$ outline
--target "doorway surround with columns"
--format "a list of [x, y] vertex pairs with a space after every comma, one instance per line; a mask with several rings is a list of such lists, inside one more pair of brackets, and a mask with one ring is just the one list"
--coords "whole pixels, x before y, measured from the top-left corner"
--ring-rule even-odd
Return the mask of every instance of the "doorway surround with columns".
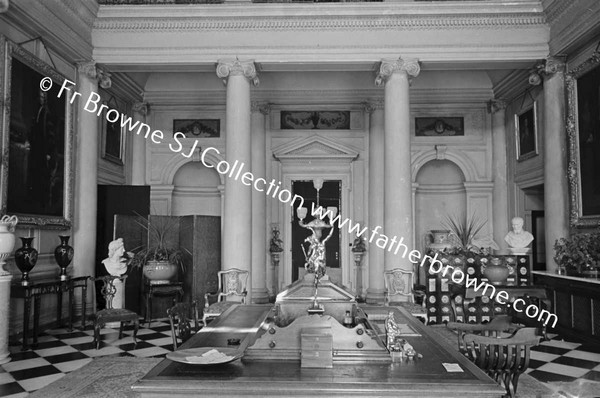
[[[320, 135], [311, 135], [313, 136], [297, 139], [273, 149], [273, 157], [280, 162], [280, 179], [284, 189], [292, 190], [292, 182], [300, 180], [312, 180], [319, 178], [326, 180], [341, 180], [341, 198], [342, 208], [341, 219], [348, 218], [355, 221], [355, 215], [351, 184], [353, 180], [353, 162], [358, 158], [359, 150], [355, 148], [332, 141]], [[292, 234], [290, 221], [293, 217], [294, 207], [278, 203], [278, 219], [282, 220], [284, 249], [283, 256], [277, 275], [279, 290], [292, 283], [291, 254]], [[353, 289], [354, 282], [351, 278], [354, 272], [349, 250], [343, 250], [349, 247], [350, 242], [347, 230], [343, 228], [340, 241], [340, 265], [342, 272], [342, 278], [341, 283]], [[328, 134], [324, 130], [322, 134]]]

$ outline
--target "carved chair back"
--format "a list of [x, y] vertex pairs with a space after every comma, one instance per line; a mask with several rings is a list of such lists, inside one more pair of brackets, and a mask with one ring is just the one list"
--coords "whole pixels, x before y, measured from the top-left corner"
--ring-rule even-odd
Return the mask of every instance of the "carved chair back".
[[199, 330], [199, 323], [197, 305], [197, 301], [193, 301], [190, 303], [177, 303], [166, 311], [169, 318], [173, 342], [173, 349], [177, 350], [179, 340], [183, 343]]
[[414, 303], [413, 288], [413, 283], [414, 273], [412, 272], [397, 268], [390, 270], [384, 272], [384, 279], [386, 291], [384, 299], [384, 305], [388, 305], [396, 298], [401, 298], [400, 302], [408, 300], [409, 302]]
[[515, 397], [520, 374], [528, 368], [530, 357], [530, 348], [539, 344], [541, 337], [536, 335], [536, 328], [522, 328], [516, 332], [513, 336], [506, 338], [501, 338], [489, 337], [471, 334], [465, 336], [464, 341], [474, 363], [496, 381], [505, 387], [508, 397]]

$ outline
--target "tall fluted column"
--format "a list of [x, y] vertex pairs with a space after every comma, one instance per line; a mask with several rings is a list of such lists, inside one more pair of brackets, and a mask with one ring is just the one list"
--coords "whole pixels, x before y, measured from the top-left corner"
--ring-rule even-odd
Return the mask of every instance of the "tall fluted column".
[[[235, 162], [241, 165], [243, 172], [251, 171], [251, 139], [250, 128], [251, 124], [250, 109], [250, 82], [258, 85], [258, 79], [253, 61], [222, 61], [217, 64], [217, 76], [224, 79], [227, 86], [226, 101], [226, 159], [232, 168]], [[224, 209], [222, 269], [237, 268], [247, 270], [251, 273], [252, 251], [252, 187], [241, 182], [243, 178], [237, 179], [228, 176], [225, 180], [225, 198]], [[252, 275], [249, 276], [248, 300], [252, 301]]]
[[[103, 87], [110, 87], [110, 79], [95, 67], [95, 62], [78, 63], [78, 76], [76, 90], [82, 94], [78, 99], [77, 134], [75, 188], [73, 237], [74, 255], [73, 262], [74, 266], [73, 271], [75, 276], [95, 276], [96, 223], [97, 217], [97, 187], [99, 134], [98, 129], [98, 118], [95, 113], [82, 110], [92, 93], [98, 93], [98, 80], [102, 78]], [[93, 289], [87, 289], [88, 295], [86, 299], [89, 308], [93, 308]], [[77, 304], [81, 300], [76, 300]]]
[[494, 180], [493, 191], [493, 236], [494, 240], [502, 250], [508, 249], [504, 237], [509, 230], [507, 178], [506, 134], [505, 123], [505, 110], [507, 105], [505, 101], [501, 100], [491, 100], [488, 105], [488, 109], [492, 116], [492, 142], [493, 164], [493, 176]]
[[385, 269], [401, 268], [413, 272], [413, 265], [408, 258], [408, 253], [414, 249], [413, 238], [412, 192], [410, 134], [409, 76], [416, 77], [420, 71], [418, 60], [382, 60], [376, 81], [376, 85], [384, 85], [384, 182], [385, 186], [384, 197], [384, 213], [385, 221], [384, 230], [387, 237], [391, 239], [395, 236], [406, 248], [406, 257], [403, 248], [396, 255], [394, 250], [385, 250]]
[[[365, 110], [370, 113], [369, 124], [369, 177], [368, 181], [369, 197], [369, 226], [372, 231], [375, 227], [384, 225], [384, 110], [383, 100], [377, 100], [367, 105]], [[369, 303], [382, 303], [384, 298], [384, 251], [378, 247], [373, 242], [369, 245], [368, 256], [368, 273], [369, 277], [366, 301]]]
[[[270, 264], [270, 258], [267, 260], [267, 248], [266, 195], [262, 192], [252, 188], [252, 278], [253, 302], [258, 303], [268, 303], [269, 297], [267, 286], [267, 268]], [[266, 171], [266, 157], [265, 150], [266, 140], [265, 119], [270, 111], [268, 104], [253, 101], [251, 104], [252, 136], [252, 172], [255, 178], [264, 178]]]
[[565, 89], [564, 83], [565, 63], [555, 58], [548, 58], [542, 71], [544, 76], [544, 119], [543, 123], [544, 139], [544, 201], [545, 221], [546, 267], [548, 271], [554, 272], [558, 266], [553, 259], [554, 253], [552, 248], [555, 241], [560, 238], [569, 236], [568, 213], [569, 204], [568, 199], [567, 166], [567, 144], [565, 118]]
[[[146, 185], [146, 140], [143, 135], [132, 132], [132, 148], [133, 146], [132, 155], [132, 185]], [[148, 104], [144, 102], [137, 102], [133, 104], [133, 113], [134, 123], [138, 121], [141, 123], [145, 123], [148, 112]]]

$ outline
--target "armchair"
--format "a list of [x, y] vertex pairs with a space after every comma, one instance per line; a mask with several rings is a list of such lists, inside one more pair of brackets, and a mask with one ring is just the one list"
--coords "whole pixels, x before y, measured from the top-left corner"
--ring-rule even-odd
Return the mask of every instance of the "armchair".
[[[218, 272], [218, 292], [205, 294], [205, 305], [202, 322], [205, 327], [209, 318], [214, 318], [219, 316], [226, 310], [233, 305], [238, 304], [245, 304], [247, 293], [247, 280], [249, 275], [248, 271], [233, 268], [228, 270]], [[210, 303], [211, 298], [216, 298], [216, 302]]]
[[464, 339], [466, 346], [470, 353], [473, 362], [497, 382], [505, 387], [507, 393], [505, 397], [514, 398], [516, 394], [519, 376], [528, 368], [530, 357], [530, 347], [538, 345], [541, 337], [536, 335], [536, 328], [522, 328], [516, 332], [513, 336], [506, 338], [500, 338], [481, 336], [471, 334], [467, 334]]
[[[411, 271], [406, 271], [400, 268], [384, 271], [384, 280], [386, 291], [384, 297], [384, 306], [388, 306], [393, 302], [404, 308], [415, 317], [426, 319], [427, 313], [424, 306], [415, 304], [413, 291], [414, 277], [414, 273]], [[398, 301], [394, 301], [394, 299], [401, 299]]]

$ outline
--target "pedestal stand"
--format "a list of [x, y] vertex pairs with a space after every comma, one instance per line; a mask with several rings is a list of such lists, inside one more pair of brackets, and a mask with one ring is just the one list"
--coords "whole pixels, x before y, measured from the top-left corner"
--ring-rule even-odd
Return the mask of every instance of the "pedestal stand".
[[353, 253], [356, 269], [356, 293], [357, 301], [364, 302], [364, 298], [362, 294], [363, 287], [362, 280], [362, 268], [361, 266], [363, 257], [365, 252], [354, 251]]
[[1, 275], [2, 271], [0, 269], [0, 326], [0, 350], [0, 364], [8, 363], [11, 360], [8, 349], [9, 323], [9, 312], [11, 281], [13, 275]]
[[273, 296], [277, 295], [278, 276], [278, 272], [277, 272], [280, 261], [280, 258], [281, 252], [273, 251], [270, 252], [271, 257], [272, 271], [272, 292]]

